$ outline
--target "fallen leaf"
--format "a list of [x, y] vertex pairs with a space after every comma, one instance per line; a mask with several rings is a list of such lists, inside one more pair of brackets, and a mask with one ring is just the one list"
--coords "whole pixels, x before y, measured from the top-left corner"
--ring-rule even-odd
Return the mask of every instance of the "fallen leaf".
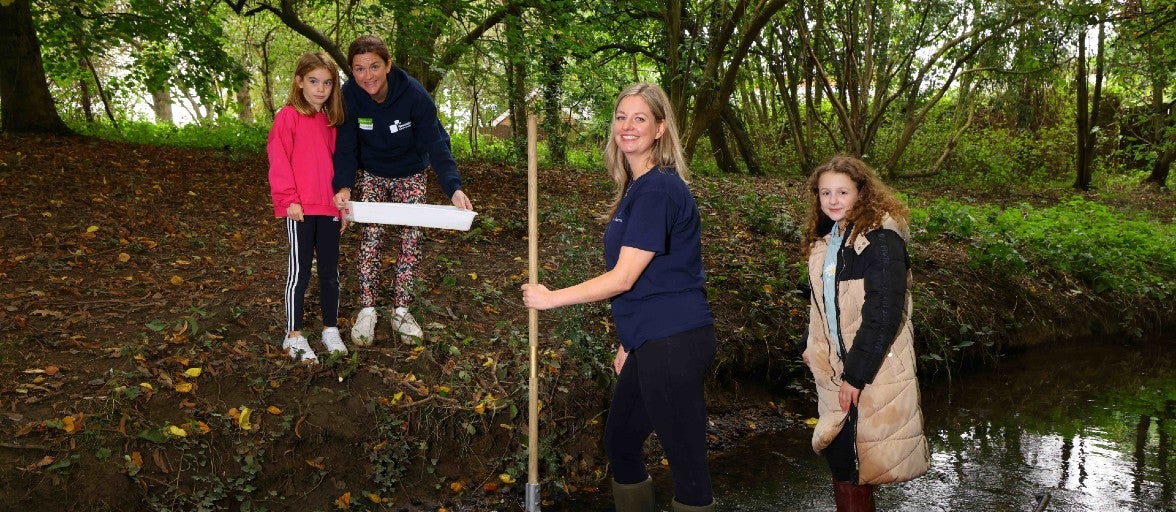
[[449, 487], [453, 493], [461, 493], [464, 489], [464, 484], [460, 481], [456, 481], [449, 484]]
[[86, 230], [87, 233], [93, 233], [99, 230], [100, 229], [99, 227], [95, 225], [90, 225]]
[[369, 500], [377, 504], [385, 503], [385, 499], [377, 494], [373, 493], [369, 493], [367, 496]]
[[184, 375], [191, 378], [195, 378], [200, 376], [202, 372], [202, 369], [198, 367], [189, 368], [185, 370]]
[[250, 430], [253, 428], [250, 420], [251, 410], [247, 407], [242, 407], [240, 411], [239, 417], [237, 418], [239, 427], [244, 430]]
[[119, 262], [123, 262], [124, 263], [128, 262], [131, 258], [129, 254], [125, 253], [120, 253], [117, 258]]
[[198, 421], [197, 424], [197, 428], [202, 432], [200, 433], [205, 434], [210, 433], [211, 429], [206, 423], [202, 421]]
[[660, 462], [661, 465], [664, 466], [669, 466], [669, 462], [667, 458], [662, 458]]
[[493, 482], [487, 482], [482, 487], [483, 491], [488, 492], [496, 492], [498, 489], [498, 484]]
[[511, 484], [516, 482], [516, 479], [508, 473], [503, 473], [498, 476], [500, 481], [506, 484]]
[[326, 466], [321, 461], [321, 457], [315, 460], [307, 459], [305, 461], [309, 466], [317, 469], [322, 471], [326, 471]]
[[810, 418], [805, 420], [805, 424], [810, 427], [814, 427], [818, 424], [818, 419], [814, 417], [815, 418]]
[[169, 282], [173, 285], [179, 285], [183, 283], [184, 279], [178, 275], [174, 275], [170, 278]]
[[336, 499], [334, 503], [340, 508], [349, 509], [350, 505], [351, 493], [346, 491], [343, 495]]
[[182, 393], [188, 393], [192, 391], [193, 387], [193, 383], [184, 382], [180, 382], [182, 383], [177, 383], [174, 387], [175, 391]]
[[283, 412], [282, 411], [281, 409], [275, 406], [272, 405], [266, 408], [267, 412], [273, 415], [279, 415]]
[[59, 372], [59, 368], [57, 366], [51, 365], [47, 365], [45, 368], [45, 374], [49, 376], [53, 376], [55, 375]]

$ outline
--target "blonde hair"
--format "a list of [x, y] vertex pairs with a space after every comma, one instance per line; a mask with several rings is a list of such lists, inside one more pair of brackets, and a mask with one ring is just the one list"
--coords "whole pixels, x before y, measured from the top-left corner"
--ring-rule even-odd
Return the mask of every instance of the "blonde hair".
[[[682, 149], [676, 123], [668, 96], [658, 85], [650, 83], [635, 83], [621, 91], [614, 105], [614, 115], [622, 100], [628, 97], [639, 96], [644, 100], [657, 122], [664, 124], [663, 135], [655, 140], [651, 149], [651, 157], [655, 166], [673, 167], [684, 182], [689, 180], [689, 173]], [[610, 126], [610, 132], [603, 156], [607, 170], [617, 186], [607, 215], [603, 219], [607, 220], [613, 217], [632, 179], [628, 162], [621, 150], [617, 145]]]
[[324, 69], [332, 76], [333, 84], [330, 93], [322, 108], [323, 113], [328, 117], [328, 126], [336, 126], [344, 122], [345, 116], [342, 101], [340, 74], [339, 68], [330, 56], [324, 52], [304, 53], [298, 60], [295, 67], [295, 75], [296, 79], [292, 81], [291, 88], [287, 103], [301, 114], [309, 116], [314, 114], [316, 110], [306, 99], [298, 83], [298, 78], [303, 78], [312, 71], [319, 69]]
[[810, 193], [808, 212], [801, 246], [803, 253], [807, 258], [814, 242], [823, 237], [818, 231], [820, 224], [832, 221], [821, 209], [818, 185], [820, 177], [825, 173], [834, 172], [844, 174], [853, 181], [858, 190], [858, 196], [851, 210], [847, 212], [845, 220], [854, 225], [847, 244], [852, 244], [858, 235], [880, 227], [887, 216], [903, 225], [909, 224], [909, 210], [896, 196], [893, 190], [882, 182], [870, 166], [858, 158], [842, 154], [833, 157], [816, 168], [808, 179], [806, 185]]

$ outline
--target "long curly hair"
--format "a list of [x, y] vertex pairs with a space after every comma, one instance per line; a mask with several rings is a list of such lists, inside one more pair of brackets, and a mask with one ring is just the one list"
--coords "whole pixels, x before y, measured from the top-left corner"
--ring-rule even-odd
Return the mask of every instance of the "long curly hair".
[[821, 225], [829, 225], [832, 221], [821, 209], [818, 183], [821, 176], [826, 173], [833, 172], [844, 174], [857, 186], [858, 196], [852, 208], [846, 215], [846, 221], [854, 226], [847, 244], [852, 244], [858, 235], [880, 227], [887, 216], [903, 225], [909, 225], [909, 210], [897, 197], [893, 189], [883, 183], [872, 168], [860, 159], [841, 153], [815, 168], [806, 183], [809, 194], [809, 206], [803, 235], [802, 246], [803, 255], [807, 258], [814, 243], [824, 235], [819, 233]]
[[[623, 99], [632, 96], [639, 96], [644, 100], [658, 123], [664, 123], [663, 135], [654, 141], [650, 154], [654, 165], [674, 168], [681, 179], [689, 181], [689, 173], [680, 141], [677, 125], [668, 95], [658, 85], [650, 83], [635, 83], [621, 91], [614, 105], [614, 113]], [[617, 188], [607, 215], [601, 219], [607, 221], [612, 219], [632, 178], [627, 159], [617, 144], [610, 124], [609, 137], [603, 154], [606, 167]]]

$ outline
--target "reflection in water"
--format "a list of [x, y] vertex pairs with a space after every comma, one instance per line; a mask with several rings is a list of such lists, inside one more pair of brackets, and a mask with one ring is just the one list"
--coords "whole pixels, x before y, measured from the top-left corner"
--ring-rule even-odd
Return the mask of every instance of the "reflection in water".
[[[1176, 341], [1131, 348], [1090, 343], [1045, 345], [1003, 360], [996, 369], [975, 372], [951, 382], [924, 382], [924, 415], [933, 458], [931, 472], [914, 482], [880, 487], [877, 495], [879, 511], [964, 511], [968, 512], [1041, 511], [1093, 512], [1116, 511], [1173, 511], [1173, 477], [1169, 471], [1176, 412]], [[717, 455], [711, 463], [721, 510], [754, 512], [833, 511], [831, 479], [823, 460], [810, 451], [808, 430], [799, 430], [753, 439], [742, 446]], [[561, 503], [543, 510], [586, 511], [612, 510], [605, 495], [593, 503]], [[668, 475], [656, 474], [657, 494], [667, 502], [671, 493]]]

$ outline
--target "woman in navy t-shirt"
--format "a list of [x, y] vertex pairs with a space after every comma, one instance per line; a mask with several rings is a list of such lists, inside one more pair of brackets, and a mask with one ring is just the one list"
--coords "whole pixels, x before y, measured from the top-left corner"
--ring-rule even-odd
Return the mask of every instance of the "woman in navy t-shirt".
[[622, 90], [615, 106], [611, 137], [605, 150], [605, 162], [617, 186], [604, 237], [605, 273], [565, 289], [551, 290], [542, 285], [522, 285], [524, 304], [539, 310], [609, 299], [620, 342], [613, 364], [618, 376], [605, 428], [605, 446], [613, 471], [613, 493], [617, 512], [655, 510], [652, 485], [642, 457], [642, 446], [651, 433], [656, 431], [670, 464], [674, 486], [673, 511], [715, 511], [706, 451], [706, 415], [702, 383], [716, 350], [713, 320], [705, 295], [700, 236], [700, 214], [686, 183], [688, 175], [668, 97], [660, 87], [641, 82]]

